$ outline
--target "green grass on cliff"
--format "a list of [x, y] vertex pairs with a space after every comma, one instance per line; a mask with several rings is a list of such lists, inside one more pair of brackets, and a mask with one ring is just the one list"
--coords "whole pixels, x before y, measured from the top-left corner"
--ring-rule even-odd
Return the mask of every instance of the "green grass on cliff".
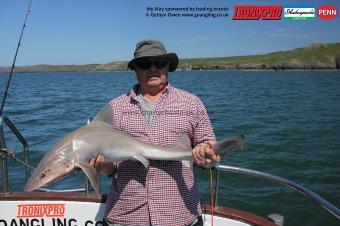
[[[303, 69], [307, 70], [314, 69], [340, 69], [340, 43], [334, 43], [328, 44], [316, 43], [304, 48], [299, 48], [288, 51], [282, 51], [259, 55], [225, 57], [205, 58], [180, 59], [178, 70], [225, 70], [270, 69]], [[32, 66], [16, 67], [15, 72], [61, 72], [72, 71], [76, 72], [91, 71], [123, 71], [127, 70], [127, 61], [118, 61], [105, 64], [72, 65], [38, 65]], [[11, 69], [8, 67], [0, 67], [0, 72], [7, 72]]]

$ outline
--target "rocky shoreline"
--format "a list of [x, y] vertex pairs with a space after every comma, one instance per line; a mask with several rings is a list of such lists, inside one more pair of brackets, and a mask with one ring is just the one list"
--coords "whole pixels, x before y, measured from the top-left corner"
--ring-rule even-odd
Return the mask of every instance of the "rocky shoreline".
[[[186, 71], [213, 70], [224, 70], [228, 71], [251, 70], [272, 71], [295, 70], [340, 70], [340, 43], [322, 44], [324, 43], [316, 43], [304, 48], [300, 48], [289, 51], [282, 51], [260, 55], [251, 56], [227, 57], [206, 58], [184, 59], [180, 59], [178, 70]], [[127, 65], [128, 61], [118, 61], [105, 64], [68, 65], [45, 65], [23, 66], [15, 67], [15, 72], [22, 73], [34, 73], [39, 72], [43, 73], [54, 72], [91, 72], [123, 71], [127, 71]], [[5, 73], [10, 71], [11, 67], [0, 67], [0, 72]]]

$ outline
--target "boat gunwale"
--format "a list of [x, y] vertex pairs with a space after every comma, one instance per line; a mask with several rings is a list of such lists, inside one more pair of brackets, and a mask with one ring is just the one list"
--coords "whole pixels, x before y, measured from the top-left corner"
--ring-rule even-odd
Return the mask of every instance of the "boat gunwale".
[[[107, 194], [98, 195], [94, 193], [85, 194], [84, 192], [15, 192], [1, 193], [0, 191], [0, 201], [64, 201], [87, 202], [100, 203], [105, 204], [107, 199]], [[249, 224], [253, 226], [277, 226], [271, 221], [267, 219], [249, 212], [232, 208], [222, 207], [219, 206], [214, 208], [214, 215], [217, 216], [234, 220]], [[202, 204], [202, 213], [210, 215], [211, 211], [211, 205], [206, 204]]]

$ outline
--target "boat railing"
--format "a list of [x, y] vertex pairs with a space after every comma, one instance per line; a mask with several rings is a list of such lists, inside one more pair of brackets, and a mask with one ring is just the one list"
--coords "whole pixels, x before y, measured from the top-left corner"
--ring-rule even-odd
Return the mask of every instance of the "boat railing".
[[29, 150], [29, 145], [25, 139], [16, 127], [8, 117], [4, 116], [0, 116], [0, 160], [2, 171], [2, 191], [4, 192], [8, 192], [8, 173], [7, 158], [8, 156], [15, 157], [13, 153], [9, 152], [6, 145], [3, 129], [6, 124], [11, 131], [13, 133], [23, 146], [24, 160], [23, 164], [25, 168], [25, 181], [27, 182], [29, 178], [30, 174]]
[[[218, 207], [219, 184], [220, 178], [220, 172], [225, 173], [237, 173], [246, 175], [260, 178], [265, 179], [274, 183], [283, 185], [300, 193], [309, 198], [315, 202], [338, 219], [340, 219], [340, 210], [334, 205], [325, 199], [309, 189], [304, 187], [300, 184], [291, 180], [264, 172], [249, 169], [238, 167], [217, 164], [212, 168], [216, 173], [215, 188], [214, 192], [215, 196], [214, 205], [217, 209]], [[42, 191], [47, 191], [51, 192], [52, 191], [56, 192], [73, 191], [83, 191], [87, 194], [89, 194], [91, 190], [89, 181], [85, 176], [85, 188], [83, 189], [60, 190], [40, 189]]]
[[292, 189], [308, 197], [320, 205], [326, 210], [332, 214], [338, 219], [340, 219], [340, 209], [335, 206], [328, 201], [309, 189], [304, 187], [298, 183], [287, 179], [282, 177], [277, 176], [259, 171], [238, 167], [229, 166], [223, 165], [216, 165], [214, 168], [217, 172], [216, 184], [215, 189], [215, 205], [217, 205], [218, 198], [219, 178], [219, 172], [234, 173], [238, 173], [250, 176], [262, 178], [278, 184], [280, 184]]

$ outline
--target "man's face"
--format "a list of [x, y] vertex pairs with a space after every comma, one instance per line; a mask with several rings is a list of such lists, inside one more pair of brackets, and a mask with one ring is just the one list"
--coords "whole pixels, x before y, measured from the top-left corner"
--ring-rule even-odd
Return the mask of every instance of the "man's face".
[[153, 91], [158, 89], [161, 90], [167, 85], [168, 79], [169, 62], [166, 58], [158, 57], [147, 57], [136, 60], [135, 67], [135, 69], [137, 76], [138, 81], [141, 86], [142, 89], [149, 90], [153, 90]]

